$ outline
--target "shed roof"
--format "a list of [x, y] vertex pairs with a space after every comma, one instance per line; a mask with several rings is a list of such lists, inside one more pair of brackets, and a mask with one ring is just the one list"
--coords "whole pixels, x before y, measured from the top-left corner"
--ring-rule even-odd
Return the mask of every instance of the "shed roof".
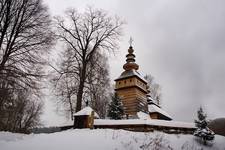
[[172, 120], [172, 118], [167, 112], [162, 109], [157, 105], [153, 104], [149, 104], [148, 107], [149, 114], [150, 113], [158, 113], [169, 120]]
[[87, 116], [91, 115], [92, 111], [94, 111], [94, 117], [99, 118], [99, 115], [90, 107], [88, 106], [79, 111], [74, 114], [74, 116], [86, 116], [87, 114]]

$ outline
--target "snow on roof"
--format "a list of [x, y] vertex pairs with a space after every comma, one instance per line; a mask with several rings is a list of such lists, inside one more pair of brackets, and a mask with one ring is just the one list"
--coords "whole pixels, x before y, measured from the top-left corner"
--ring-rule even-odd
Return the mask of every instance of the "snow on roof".
[[123, 72], [121, 75], [119, 75], [121, 76], [114, 81], [122, 79], [129, 77], [136, 76], [142, 80], [147, 83], [147, 82], [142, 76], [139, 72], [133, 69], [132, 70], [128, 70]]
[[156, 119], [145, 119], [147, 120], [141, 119], [136, 119], [120, 120], [113, 120], [99, 119], [95, 119], [94, 121], [94, 125], [146, 125], [159, 126], [170, 127], [187, 128], [196, 128], [194, 123], [181, 122], [177, 121], [158, 120]]
[[91, 115], [92, 111], [94, 111], [94, 117], [99, 118], [99, 115], [90, 107], [88, 106], [84, 108], [73, 115], [74, 116], [78, 116]]
[[137, 115], [139, 119], [145, 119], [143, 120], [147, 119], [151, 119], [149, 115], [150, 114], [147, 114], [141, 111], [137, 112]]
[[147, 99], [149, 102], [153, 102], [154, 100], [148, 93], [147, 95]]
[[151, 113], [157, 112], [167, 117], [172, 119], [172, 117], [165, 111], [159, 107], [154, 104], [150, 104], [149, 106], [148, 104], [148, 111]]

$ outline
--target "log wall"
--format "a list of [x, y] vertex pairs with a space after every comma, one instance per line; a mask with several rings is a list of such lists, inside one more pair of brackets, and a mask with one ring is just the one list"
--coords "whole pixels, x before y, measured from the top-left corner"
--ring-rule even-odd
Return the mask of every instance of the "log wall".
[[147, 84], [142, 81], [136, 77], [132, 77], [130, 78], [124, 79], [117, 81], [116, 82], [115, 90], [120, 98], [121, 98], [124, 108], [125, 114], [131, 115], [131, 116], [135, 115], [140, 111], [147, 112], [147, 96], [146, 98], [147, 90]]

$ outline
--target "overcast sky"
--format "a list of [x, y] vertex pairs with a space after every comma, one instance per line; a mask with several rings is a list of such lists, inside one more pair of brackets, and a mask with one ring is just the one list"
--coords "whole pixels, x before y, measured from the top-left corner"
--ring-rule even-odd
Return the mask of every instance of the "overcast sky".
[[[63, 14], [66, 8], [70, 7], [76, 8], [80, 11], [83, 11], [87, 5], [92, 5], [96, 8], [101, 8], [109, 12], [110, 15], [118, 15], [128, 23], [124, 27], [124, 34], [120, 43], [120, 47], [115, 56], [110, 56], [110, 65], [111, 79], [113, 80], [119, 76], [122, 71], [122, 66], [125, 62], [125, 57], [129, 45], [128, 42], [130, 35], [134, 40], [133, 45], [136, 56], [136, 60], [140, 67], [139, 72], [143, 74], [150, 74], [154, 76], [157, 83], [162, 86], [162, 106], [167, 112], [173, 116], [174, 120], [187, 121], [192, 122], [196, 115], [196, 111], [200, 105], [205, 109], [210, 119], [221, 117], [225, 117], [225, 25], [225, 0], [63, 0], [44, 0], [48, 6], [52, 15], [59, 15]], [[53, 125], [64, 117], [58, 117], [51, 102], [46, 100], [45, 111], [43, 115], [43, 119], [46, 125]]]

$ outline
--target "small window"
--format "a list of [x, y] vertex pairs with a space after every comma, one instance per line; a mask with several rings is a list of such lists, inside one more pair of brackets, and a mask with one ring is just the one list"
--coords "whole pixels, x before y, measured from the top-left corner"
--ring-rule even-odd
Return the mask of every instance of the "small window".
[[132, 82], [132, 79], [130, 79], [130, 82]]
[[126, 84], [126, 81], [123, 82]]
[[120, 86], [120, 81], [119, 84]]

